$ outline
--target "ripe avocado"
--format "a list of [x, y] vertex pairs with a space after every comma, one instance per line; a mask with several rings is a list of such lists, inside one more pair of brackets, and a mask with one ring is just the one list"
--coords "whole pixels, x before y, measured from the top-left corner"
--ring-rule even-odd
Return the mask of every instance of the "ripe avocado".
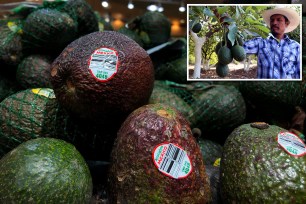
[[[139, 108], [129, 115], [119, 130], [113, 150], [108, 182], [110, 191], [110, 199], [111, 203], [208, 203], [211, 199], [211, 194], [208, 179], [205, 170], [200, 149], [185, 118], [177, 111], [169, 106], [161, 104], [149, 104]], [[162, 163], [167, 165], [173, 162], [168, 163], [166, 158], [171, 159], [176, 162], [179, 157], [175, 155], [185, 155], [182, 163], [176, 163], [165, 170], [161, 164]], [[171, 170], [175, 169], [183, 163], [179, 176], [173, 175]], [[176, 153], [171, 157], [170, 151], [175, 149]], [[187, 171], [182, 173], [183, 168]], [[166, 153], [166, 148], [170, 150]], [[189, 158], [189, 162], [186, 156], [186, 154]]]
[[165, 15], [161, 13], [156, 11], [156, 12], [149, 11], [140, 16], [139, 27], [139, 35], [145, 35], [146, 33], [149, 38], [147, 42], [147, 40], [144, 41], [144, 45], [145, 49], [148, 49], [156, 46], [166, 42], [170, 39], [171, 35], [171, 25], [170, 21]]
[[[295, 111], [295, 107], [301, 104], [304, 88], [300, 82], [290, 81], [279, 83], [275, 81], [265, 81], [257, 82], [240, 82], [239, 88], [246, 102], [247, 106], [248, 112], [253, 111], [257, 114], [255, 115], [248, 114], [248, 117], [253, 121], [259, 120], [267, 122], [270, 124], [274, 124], [282, 127], [288, 129], [289, 127], [284, 124], [291, 120]], [[251, 118], [255, 116], [260, 117], [256, 119]]]
[[222, 154], [222, 148], [223, 148], [220, 144], [210, 140], [204, 139], [200, 137], [198, 140], [199, 145], [202, 153], [204, 163], [206, 166], [209, 165], [214, 165], [215, 161], [219, 158], [221, 158]]
[[17, 93], [11, 95], [3, 100], [0, 104], [0, 156], [6, 153], [21, 143], [30, 139], [40, 137], [51, 137], [55, 135], [55, 116], [57, 111], [59, 110], [57, 101], [54, 94], [53, 89], [31, 89], [23, 90]]
[[137, 33], [132, 30], [129, 29], [124, 26], [122, 27], [117, 31], [129, 37], [139, 44], [142, 48], [143, 47], [143, 43], [140, 37]]
[[77, 30], [76, 24], [73, 20], [67, 13], [63, 13], [57, 10], [53, 9], [38, 9], [29, 14], [25, 20], [23, 27], [23, 31], [22, 40], [24, 44], [25, 49], [29, 52], [42, 53], [42, 52], [47, 53], [58, 55], [62, 50], [68, 44], [76, 38]]
[[6, 64], [6, 65], [17, 66], [20, 62], [22, 59], [24, 55], [23, 50], [23, 44], [21, 38], [21, 34], [22, 32], [21, 27], [23, 22], [24, 21], [11, 19], [3, 20], [0, 19], [0, 62], [2, 62]]
[[38, 87], [43, 88], [53, 88], [51, 87], [50, 76], [50, 69], [52, 61], [52, 58], [46, 55], [33, 54], [28, 56], [24, 58], [18, 66], [16, 75], [16, 79], [22, 87], [26, 89], [29, 88], [34, 88]]
[[102, 32], [94, 32], [79, 38], [67, 46], [51, 65], [51, 81], [56, 97], [61, 105], [68, 110], [69, 113], [81, 119], [89, 120], [94, 123], [102, 123], [106, 122], [117, 126], [121, 124], [127, 115], [137, 108], [147, 103], [153, 89], [154, 81], [154, 70], [152, 62], [149, 56], [144, 49], [139, 46], [135, 41], [124, 35], [115, 31], [106, 31]]
[[177, 109], [177, 110], [181, 112], [184, 117], [190, 122], [190, 126], [194, 125], [194, 122], [193, 111], [189, 104], [184, 101], [184, 100], [174, 93], [171, 92], [160, 86], [156, 85], [154, 88], [149, 101], [149, 104], [153, 104], [160, 103], [170, 106]]
[[203, 26], [199, 23], [197, 23], [192, 27], [192, 31], [195, 33], [199, 33], [201, 31], [202, 27]]
[[218, 76], [223, 77], [227, 76], [229, 72], [229, 68], [228, 65], [225, 65], [218, 62], [216, 65], [216, 72]]
[[94, 12], [93, 8], [88, 4], [86, 0], [68, 0], [61, 10], [59, 11], [68, 13], [72, 18], [73, 18], [77, 25], [77, 32], [79, 37], [93, 32], [99, 31], [99, 25], [98, 20], [95, 13]]
[[224, 46], [225, 46], [225, 41], [221, 41], [219, 42], [218, 42], [215, 48], [215, 53], [218, 54], [219, 49]]
[[224, 142], [224, 138], [217, 138], [213, 137], [217, 135], [219, 137], [219, 133], [229, 133], [235, 128], [243, 123], [245, 119], [246, 115], [246, 107], [244, 99], [239, 91], [234, 86], [218, 85], [210, 85], [200, 92], [193, 92], [194, 100], [192, 107], [197, 120], [196, 127], [200, 128], [204, 136], [210, 136], [213, 138], [208, 138], [220, 142]]
[[246, 54], [244, 49], [243, 47], [239, 45], [236, 45], [232, 47], [231, 50], [232, 55], [234, 59], [240, 62], [244, 60], [246, 58]]
[[253, 127], [249, 124], [244, 124], [235, 129], [229, 136], [224, 144], [220, 167], [221, 183], [221, 194], [224, 203], [306, 203], [306, 196], [305, 198], [306, 188], [306, 156], [298, 157], [294, 157], [285, 152], [278, 143], [277, 139], [278, 133], [286, 130], [277, 126], [271, 125], [265, 129]]
[[1, 203], [84, 203], [89, 203], [92, 195], [92, 179], [87, 165], [80, 153], [76, 150], [74, 146], [62, 140], [50, 138], [37, 138], [25, 142], [14, 149], [4, 156], [0, 161], [0, 199]]
[[232, 62], [233, 58], [232, 53], [231, 55], [231, 51], [228, 47], [224, 46], [220, 48], [218, 52], [218, 62], [222, 64], [226, 65]]

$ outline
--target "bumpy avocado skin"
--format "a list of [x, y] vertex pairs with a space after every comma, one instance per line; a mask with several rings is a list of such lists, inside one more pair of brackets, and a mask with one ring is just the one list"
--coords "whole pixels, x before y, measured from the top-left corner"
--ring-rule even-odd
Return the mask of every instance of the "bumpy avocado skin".
[[93, 32], [99, 31], [99, 24], [93, 9], [90, 4], [86, 3], [88, 2], [84, 0], [68, 0], [64, 7], [63, 7], [61, 11], [64, 12], [68, 13], [74, 20], [77, 24], [78, 36], [82, 36]]
[[[56, 98], [54, 97], [54, 93], [52, 89], [39, 89], [38, 93], [34, 93], [32, 88], [27, 90], [23, 90], [9, 96], [3, 100], [0, 104], [0, 156], [2, 156], [6, 153], [14, 148], [23, 142], [34, 138], [41, 137], [54, 137], [56, 134], [56, 120], [63, 116], [55, 117], [59, 111], [59, 107]], [[40, 95], [44, 91], [46, 92]]]
[[240, 125], [244, 122], [246, 115], [246, 107], [244, 99], [241, 94], [234, 86], [216, 85], [211, 85], [203, 89], [203, 91], [195, 92], [193, 93], [195, 101], [193, 102], [192, 107], [194, 110], [194, 114], [197, 118], [196, 127], [200, 128], [203, 133], [216, 133], [232, 131], [236, 127]]
[[4, 156], [0, 161], [0, 202], [3, 203], [85, 203], [89, 203], [92, 193], [92, 179], [88, 167], [80, 153], [76, 150], [74, 146], [61, 140], [50, 138], [39, 138], [25, 142]]
[[[118, 124], [125, 119], [127, 115], [137, 108], [147, 103], [152, 92], [154, 83], [154, 70], [152, 62], [149, 56], [144, 49], [139, 46], [135, 41], [118, 32], [112, 31], [106, 31], [102, 32], [95, 32], [84, 36], [76, 40], [67, 46], [51, 65], [51, 83], [59, 103], [73, 115], [78, 118], [100, 123]], [[118, 52], [118, 63], [117, 72], [112, 77], [105, 81], [98, 81], [90, 72], [88, 64], [93, 52], [102, 47], [112, 48]]]
[[306, 203], [306, 156], [295, 158], [286, 153], [278, 144], [276, 138], [278, 133], [286, 130], [277, 126], [270, 125], [268, 129], [259, 129], [251, 127], [250, 124], [244, 124], [233, 131], [227, 139], [223, 148], [223, 155], [221, 159], [221, 192], [224, 203]]
[[50, 78], [50, 67], [52, 62], [52, 58], [46, 55], [39, 55], [33, 54], [35, 55], [30, 55], [24, 58], [23, 59], [19, 64], [17, 69], [16, 78], [19, 84], [24, 88], [38, 88], [36, 87], [45, 88], [53, 88], [51, 87]]
[[67, 14], [54, 9], [50, 9], [39, 9], [31, 13], [26, 19], [24, 23], [23, 28], [22, 40], [25, 48], [27, 52], [36, 53], [45, 53], [57, 55], [71, 42], [76, 38], [77, 30], [76, 24], [71, 17]]
[[[202, 158], [200, 149], [192, 135], [189, 125], [179, 112], [169, 106], [161, 104], [151, 104], [139, 108], [132, 113], [125, 121], [118, 133], [117, 139], [112, 154], [112, 163], [109, 174], [110, 194], [112, 203], [206, 203], [210, 201], [211, 197], [208, 180]], [[156, 146], [165, 142], [169, 142], [174, 143], [182, 147], [187, 153], [191, 160], [193, 171], [186, 178], [178, 179], [171, 178], [161, 173], [155, 166], [152, 159], [152, 152]]]

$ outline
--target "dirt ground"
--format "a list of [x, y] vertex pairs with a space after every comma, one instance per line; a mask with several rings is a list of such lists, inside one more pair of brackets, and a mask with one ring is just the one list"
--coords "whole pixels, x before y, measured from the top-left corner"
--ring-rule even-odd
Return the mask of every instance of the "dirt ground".
[[[199, 79], [256, 79], [257, 64], [251, 64], [250, 67], [249, 71], [246, 71], [245, 72], [243, 63], [236, 64], [232, 63], [231, 63], [228, 65], [230, 70], [229, 74], [225, 77], [220, 77], [217, 75], [215, 67], [212, 67], [208, 70], [201, 69], [201, 78]], [[189, 78], [193, 80], [194, 65], [190, 65], [189, 68]]]

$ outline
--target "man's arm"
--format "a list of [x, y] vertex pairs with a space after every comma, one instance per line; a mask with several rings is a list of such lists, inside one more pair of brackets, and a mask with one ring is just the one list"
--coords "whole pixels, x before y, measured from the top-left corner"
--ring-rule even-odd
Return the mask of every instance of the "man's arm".
[[261, 38], [254, 38], [250, 40], [249, 40], [244, 43], [243, 47], [245, 50], [246, 54], [257, 54], [259, 49], [259, 46]]

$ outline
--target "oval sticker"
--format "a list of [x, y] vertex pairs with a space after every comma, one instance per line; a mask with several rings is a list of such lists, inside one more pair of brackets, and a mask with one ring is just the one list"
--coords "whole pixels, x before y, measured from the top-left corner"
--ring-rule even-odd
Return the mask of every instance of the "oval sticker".
[[118, 53], [116, 50], [109, 48], [105, 47], [101, 47], [93, 52], [90, 57], [89, 62], [89, 70], [93, 77], [98, 80], [103, 82], [106, 81], [110, 80], [117, 72], [118, 66]]
[[304, 143], [299, 137], [292, 133], [288, 132], [280, 132], [277, 137], [277, 141], [280, 146], [290, 155], [296, 157], [300, 157], [305, 155], [306, 153], [306, 147]]
[[154, 149], [152, 153], [152, 157], [154, 164], [158, 169], [161, 172], [165, 175], [176, 179], [186, 178], [192, 171], [192, 165], [191, 161], [186, 152], [180, 147], [172, 143], [163, 143], [158, 145], [154, 148]]

